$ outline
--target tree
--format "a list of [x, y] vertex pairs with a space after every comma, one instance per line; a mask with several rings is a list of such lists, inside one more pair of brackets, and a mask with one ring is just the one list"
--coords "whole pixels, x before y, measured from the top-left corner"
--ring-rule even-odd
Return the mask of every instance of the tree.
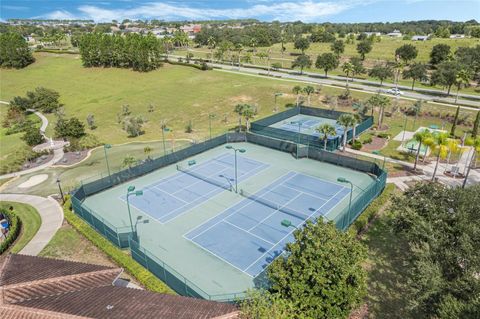
[[85, 135], [85, 129], [84, 125], [78, 118], [74, 117], [67, 120], [61, 117], [57, 121], [55, 127], [55, 134], [57, 137], [68, 138], [79, 138]]
[[424, 129], [426, 130], [420, 131], [414, 134], [414, 140], [418, 142], [418, 148], [417, 148], [415, 160], [413, 170], [416, 170], [417, 165], [421, 150], [422, 145], [429, 139], [431, 139], [432, 136], [430, 131], [428, 129]]
[[350, 62], [353, 66], [354, 70], [352, 74], [352, 82], [353, 80], [353, 76], [360, 74], [366, 73], [366, 69], [364, 68], [362, 59], [358, 57], [352, 57], [351, 59], [350, 57]]
[[451, 50], [450, 46], [446, 44], [436, 44], [438, 45], [434, 45], [430, 53], [430, 63], [434, 65], [440, 64], [441, 63], [447, 60], [450, 54], [450, 50]]
[[413, 317], [419, 317], [419, 313], [430, 318], [478, 318], [480, 287], [478, 283], [478, 274], [480, 270], [480, 257], [478, 253], [478, 247], [480, 228], [478, 221], [478, 213], [480, 209], [480, 184], [467, 188], [451, 187], [438, 183], [419, 183], [401, 196], [395, 197], [391, 206], [395, 217], [392, 222], [392, 231], [406, 242], [405, 253], [409, 256], [403, 269], [405, 278], [407, 279], [405, 297], [409, 301], [407, 309], [412, 311]]
[[434, 34], [435, 34], [436, 37], [443, 38], [449, 38], [451, 34], [449, 28], [446, 26], [442, 26], [438, 27]]
[[303, 74], [303, 69], [305, 68], [309, 68], [312, 64], [312, 62], [309, 56], [305, 55], [301, 54], [303, 55], [300, 55], [294, 60], [292, 64], [292, 68], [295, 68], [300, 67], [301, 71], [300, 73]]
[[95, 121], [94, 115], [92, 114], [88, 114], [86, 120], [88, 125], [91, 130], [93, 130], [97, 128]]
[[38, 87], [33, 91], [28, 91], [25, 98], [23, 97], [14, 97], [10, 104], [12, 106], [24, 111], [28, 109], [34, 109], [46, 113], [54, 113], [64, 105], [59, 102], [59, 93], [53, 90], [47, 89], [42, 87]]
[[465, 188], [471, 169], [473, 168], [478, 156], [480, 153], [480, 137], [477, 137], [473, 138], [469, 138], [464, 145], [471, 146], [473, 150], [473, 154], [471, 158], [470, 163], [468, 166], [462, 186], [464, 188]]
[[357, 44], [357, 52], [360, 54], [362, 61], [366, 59], [365, 58], [366, 54], [370, 53], [372, 49], [372, 42], [368, 40], [363, 40]]
[[383, 128], [382, 127], [383, 122], [384, 110], [386, 106], [390, 105], [390, 100], [388, 97], [378, 94], [372, 96], [367, 100], [367, 104], [372, 108], [372, 115], [373, 113], [374, 108], [379, 108], [378, 125], [379, 129]]
[[455, 99], [455, 103], [457, 103], [460, 90], [465, 87], [468, 87], [470, 83], [471, 75], [467, 70], [463, 69], [461, 69], [456, 75], [455, 86], [456, 84], [457, 89], [457, 93]]
[[30, 50], [26, 41], [20, 34], [7, 32], [8, 33], [0, 33], [0, 66], [7, 68], [23, 68], [34, 62], [35, 60]]
[[127, 155], [126, 155], [122, 162], [122, 167], [127, 167], [129, 169], [134, 165], [137, 163], [137, 159], [133, 156], [129, 154]]
[[323, 69], [325, 73], [326, 78], [328, 74], [328, 71], [333, 70], [338, 67], [339, 63], [339, 57], [332, 53], [322, 53], [324, 54], [318, 56], [315, 65], [315, 67], [319, 69]]
[[316, 131], [320, 134], [322, 134], [318, 137], [321, 138], [323, 140], [324, 144], [324, 149], [326, 152], [327, 148], [327, 142], [329, 137], [332, 136], [336, 136], [336, 130], [334, 126], [328, 123], [324, 123], [322, 124], [316, 128]]
[[346, 86], [347, 92], [349, 89], [349, 76], [354, 73], [355, 69], [353, 64], [349, 62], [345, 62], [342, 67], [343, 72], [346, 74]]
[[438, 65], [436, 70], [432, 74], [430, 80], [432, 85], [441, 85], [447, 88], [447, 95], [450, 95], [451, 87], [457, 83], [457, 75], [460, 70], [460, 66], [457, 62], [453, 61], [446, 61]]
[[44, 138], [39, 129], [34, 127], [35, 126], [31, 126], [26, 128], [24, 135], [22, 136], [22, 140], [23, 140], [30, 146], [34, 146], [40, 144], [44, 142]]
[[380, 80], [380, 86], [384, 85], [383, 84], [383, 81], [388, 78], [392, 78], [394, 75], [392, 68], [389, 65], [377, 64], [373, 66], [373, 68], [369, 71], [368, 75], [372, 77], [376, 78]]
[[476, 117], [476, 118], [473, 125], [471, 136], [472, 138], [476, 138], [478, 134], [478, 131], [480, 127], [480, 111], [478, 111]]
[[313, 94], [315, 91], [314, 87], [309, 85], [304, 88], [303, 87], [303, 91], [306, 95], [307, 93], [308, 105], [311, 106], [311, 102], [310, 98], [311, 94]]
[[337, 40], [332, 43], [331, 48], [332, 52], [336, 53], [334, 54], [338, 56], [339, 56], [344, 52], [345, 48], [345, 44], [343, 40]]
[[416, 58], [418, 54], [418, 50], [414, 45], [410, 44], [405, 44], [395, 50], [395, 55], [397, 56], [407, 64], [412, 60]]
[[143, 134], [144, 132], [142, 128], [145, 121], [144, 120], [141, 116], [128, 116], [123, 119], [123, 129], [127, 132], [129, 137], [136, 137]]
[[151, 160], [150, 157], [150, 153], [154, 150], [151, 147], [147, 146], [143, 149], [145, 155], [147, 156], [147, 160], [149, 161]]
[[355, 120], [352, 114], [343, 114], [339, 116], [337, 120], [337, 124], [342, 126], [344, 128], [343, 137], [343, 141], [342, 143], [343, 147], [342, 151], [345, 152], [347, 140], [348, 131], [351, 126], [352, 128], [355, 123]]
[[234, 111], [237, 115], [238, 113], [238, 124], [239, 122], [238, 129], [240, 133], [242, 130], [242, 120], [243, 112], [246, 106], [246, 104], [238, 104], [236, 105], [235, 106]]
[[440, 133], [433, 135], [433, 149], [437, 156], [436, 158], [436, 162], [434, 170], [432, 177], [432, 181], [436, 180], [435, 179], [436, 174], [439, 162], [441, 158], [443, 159], [447, 157], [449, 152], [448, 144], [448, 134], [446, 133]]
[[299, 107], [300, 93], [304, 92], [303, 91], [301, 86], [296, 85], [296, 86], [293, 87], [292, 91], [296, 96], [296, 105], [297, 109]]
[[425, 64], [419, 63], [414, 63], [407, 69], [403, 71], [402, 76], [406, 79], [412, 79], [412, 90], [414, 90], [414, 86], [416, 81], [426, 81], [428, 80], [427, 71], [427, 67]]
[[296, 39], [294, 43], [294, 48], [298, 50], [301, 50], [302, 55], [304, 55], [305, 50], [306, 50], [309, 48], [310, 44], [309, 39], [300, 37]]
[[257, 113], [257, 111], [255, 107], [248, 104], [245, 104], [242, 110], [242, 114], [245, 119], [246, 123], [246, 129], [248, 132], [249, 128], [249, 125], [250, 121]]
[[294, 232], [295, 241], [286, 245], [285, 254], [274, 260], [268, 270], [268, 277], [271, 284], [271, 292], [278, 295], [280, 299], [289, 303], [295, 312], [294, 318], [346, 318], [355, 306], [361, 302], [366, 292], [366, 275], [362, 265], [366, 257], [366, 250], [362, 245], [351, 233], [339, 231], [332, 222], [325, 223], [320, 219], [316, 224], [308, 220], [302, 228]]
[[240, 302], [240, 312], [241, 310], [240, 318], [243, 319], [267, 318], [274, 319], [292, 319], [295, 315], [293, 308], [288, 301], [281, 298], [279, 294], [273, 294], [268, 291], [255, 289], [247, 291], [247, 298], [246, 298]]

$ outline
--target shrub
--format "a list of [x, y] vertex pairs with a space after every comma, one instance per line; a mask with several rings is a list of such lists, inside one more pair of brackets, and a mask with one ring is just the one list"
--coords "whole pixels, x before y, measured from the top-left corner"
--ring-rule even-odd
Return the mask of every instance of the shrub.
[[72, 212], [71, 207], [71, 200], [67, 194], [67, 198], [63, 208], [64, 212], [64, 216], [67, 221], [71, 225], [94, 245], [104, 252], [106, 254], [116, 263], [124, 269], [147, 289], [151, 291], [170, 294], [174, 294], [174, 291], [150, 272], [134, 260], [127, 254], [119, 248], [116, 247], [105, 238], [98, 233], [79, 217]]
[[369, 144], [373, 142], [373, 140], [371, 136], [368, 137], [363, 140], [363, 144]]
[[22, 140], [23, 140], [30, 146], [34, 146], [40, 144], [44, 141], [44, 138], [39, 129], [36, 128], [32, 126], [29, 126], [25, 131], [24, 135], [22, 136]]
[[352, 143], [351, 148], [355, 150], [360, 150], [362, 147], [362, 143], [358, 140], [354, 140], [356, 141]]
[[380, 132], [382, 133], [378, 133], [377, 136], [377, 137], [386, 139], [390, 138], [390, 134], [389, 134], [385, 132]]
[[8, 249], [15, 241], [20, 233], [21, 227], [21, 220], [16, 215], [13, 211], [9, 211], [5, 210], [6, 211], [2, 211], [2, 212], [7, 218], [10, 224], [10, 229], [8, 234], [5, 240], [3, 240], [0, 244], [0, 255]]
[[192, 121], [190, 121], [186, 124], [185, 128], [185, 132], [188, 133], [192, 133], [193, 131], [193, 125]]
[[392, 195], [395, 188], [395, 184], [387, 184], [383, 192], [374, 200], [372, 202], [359, 216], [351, 226], [349, 231], [353, 231], [357, 235], [361, 233], [365, 229], [369, 222], [371, 222], [376, 216], [379, 210], [385, 205]]

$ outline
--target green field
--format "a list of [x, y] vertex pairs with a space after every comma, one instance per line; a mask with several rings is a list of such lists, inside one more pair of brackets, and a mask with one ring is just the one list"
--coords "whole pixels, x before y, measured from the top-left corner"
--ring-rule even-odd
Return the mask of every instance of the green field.
[[11, 253], [18, 253], [24, 248], [37, 232], [40, 226], [41, 222], [41, 218], [36, 209], [29, 205], [15, 202], [0, 202], [0, 209], [9, 209], [10, 206], [13, 206], [15, 214], [18, 216], [21, 221], [21, 232], [19, 236], [10, 250]]

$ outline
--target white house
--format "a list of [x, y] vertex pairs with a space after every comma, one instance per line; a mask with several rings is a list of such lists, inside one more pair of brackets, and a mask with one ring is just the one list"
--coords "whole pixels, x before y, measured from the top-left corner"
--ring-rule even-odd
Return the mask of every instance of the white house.
[[381, 32], [362, 32], [364, 33], [368, 36], [372, 36], [373, 35], [377, 36], [381, 36]]
[[465, 38], [465, 35], [463, 34], [454, 34], [450, 35], [451, 40], [452, 39], [456, 39]]
[[393, 32], [387, 34], [387, 36], [392, 37], [402, 37], [402, 33], [398, 30], [394, 30]]
[[417, 35], [414, 36], [410, 39], [413, 41], [427, 41], [429, 38], [429, 36]]

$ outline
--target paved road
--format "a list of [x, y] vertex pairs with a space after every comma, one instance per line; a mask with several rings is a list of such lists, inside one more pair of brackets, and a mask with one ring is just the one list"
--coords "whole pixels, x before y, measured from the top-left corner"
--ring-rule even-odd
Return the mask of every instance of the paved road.
[[[284, 72], [270, 71], [269, 74], [277, 78], [314, 84], [319, 85], [324, 85], [345, 88], [345, 82], [342, 77], [335, 76], [330, 76], [327, 78], [317, 73], [305, 72], [302, 74], [291, 70], [283, 69]], [[400, 98], [405, 99], [430, 101], [432, 103], [436, 103], [453, 108], [457, 108], [454, 97], [447, 97], [435, 96], [427, 93], [432, 91], [424, 90], [425, 93], [406, 91]], [[267, 71], [251, 67], [255, 65], [252, 65], [247, 64], [241, 67], [216, 63], [209, 63], [210, 66], [226, 71], [246, 74], [265, 75]], [[380, 88], [376, 86], [362, 85], [361, 81], [379, 85], [375, 82], [355, 79], [355, 81], [349, 85], [352, 91], [357, 91], [373, 94], [379, 93]], [[459, 97], [458, 103], [466, 105], [461, 107], [463, 109], [476, 110], [480, 109], [480, 97], [472, 95], [474, 98], [478, 98], [478, 101], [474, 101]], [[185, 58], [181, 56], [169, 55], [169, 58], [176, 59]], [[385, 90], [387, 89], [386, 85], [380, 90]], [[383, 93], [382, 94], [390, 97], [394, 96]]]
[[31, 205], [36, 209], [41, 217], [41, 224], [38, 231], [31, 240], [20, 252], [21, 254], [32, 255], [38, 255], [50, 241], [61, 226], [63, 222], [64, 217], [62, 208], [54, 199], [37, 196], [21, 194], [0, 194], [0, 201], [9, 201], [22, 203]]

